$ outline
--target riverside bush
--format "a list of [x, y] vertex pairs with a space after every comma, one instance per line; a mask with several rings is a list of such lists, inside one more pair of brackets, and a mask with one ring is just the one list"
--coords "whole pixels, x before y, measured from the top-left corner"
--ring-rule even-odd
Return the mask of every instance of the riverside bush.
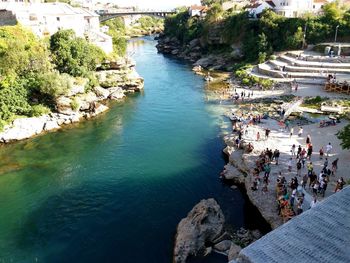
[[30, 116], [31, 115], [33, 117], [38, 117], [45, 114], [49, 114], [51, 111], [48, 107], [42, 104], [37, 104], [39, 105], [33, 105], [31, 108]]
[[258, 78], [260, 77], [250, 75], [246, 70], [250, 67], [249, 64], [248, 66], [244, 66], [239, 69], [235, 71], [234, 75], [239, 79], [240, 79], [242, 84], [245, 85], [249, 86], [253, 86], [257, 84], [261, 85], [263, 89], [270, 89], [273, 87], [274, 83], [272, 80], [268, 79]]
[[[57, 96], [66, 95], [72, 84], [72, 78], [69, 74], [76, 76], [92, 76], [91, 71], [95, 69], [97, 64], [104, 60], [106, 56], [99, 48], [90, 44], [84, 39], [75, 37], [74, 33], [69, 30], [65, 30], [59, 31], [51, 37], [49, 44], [39, 39], [30, 31], [19, 25], [14, 26], [4, 26], [0, 27], [0, 126], [3, 126], [18, 116], [37, 116], [48, 113], [50, 108], [54, 107], [54, 100]], [[91, 77], [89, 77], [91, 85], [97, 85], [96, 81]], [[60, 72], [54, 69], [59, 68]]]
[[106, 54], [98, 47], [87, 42], [85, 39], [77, 37], [76, 36], [73, 30], [60, 30], [52, 35], [50, 39], [50, 48], [52, 55], [52, 60], [55, 65], [57, 70], [61, 73], [66, 73], [72, 76], [77, 77], [87, 77], [90, 73], [92, 71], [96, 70], [96, 66], [102, 63], [106, 58]]

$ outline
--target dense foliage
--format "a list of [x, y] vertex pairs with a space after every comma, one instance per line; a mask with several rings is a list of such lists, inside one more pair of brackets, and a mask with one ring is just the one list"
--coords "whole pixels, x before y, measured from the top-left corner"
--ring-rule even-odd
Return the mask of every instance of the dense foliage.
[[312, 44], [329, 41], [334, 41], [335, 30], [338, 25], [338, 40], [349, 41], [350, 31], [350, 10], [340, 4], [336, 1], [325, 5], [323, 14], [319, 16], [306, 15], [299, 18], [286, 18], [277, 14], [270, 10], [265, 10], [259, 19], [250, 19], [247, 12], [242, 11], [237, 13], [232, 10], [223, 11], [220, 5], [222, 1], [214, 0], [200, 1], [210, 7], [205, 18], [190, 17], [187, 10], [181, 10], [175, 15], [167, 17], [165, 21], [165, 35], [172, 37], [176, 37], [181, 43], [185, 45], [195, 38], [200, 38], [203, 47], [210, 51], [210, 33], [214, 31], [222, 37], [223, 41], [216, 48], [220, 48], [223, 50], [233, 44], [241, 44], [244, 55], [246, 61], [262, 61], [266, 59], [275, 51], [280, 51], [301, 48], [305, 43]]
[[30, 116], [38, 116], [50, 112], [50, 108], [54, 107], [54, 100], [57, 96], [65, 94], [72, 84], [73, 80], [72, 76], [90, 76], [89, 72], [95, 69], [97, 64], [106, 58], [102, 50], [90, 44], [84, 39], [75, 37], [74, 32], [67, 30], [59, 31], [50, 38], [50, 50], [46, 43], [36, 38], [33, 33], [25, 29], [19, 25], [15, 26], [6, 26], [0, 27], [0, 129], [7, 123], [19, 115]]
[[137, 20], [137, 23], [140, 29], [147, 30], [148, 30], [153, 27], [159, 27], [163, 26], [163, 19], [158, 18], [149, 16], [143, 16]]
[[350, 149], [350, 125], [346, 125], [337, 135], [337, 136], [342, 142], [341, 141], [341, 146], [345, 149]]
[[31, 115], [33, 102], [32, 104], [30, 99], [35, 91], [39, 90], [36, 84], [38, 75], [52, 71], [52, 66], [49, 60], [49, 53], [46, 47], [42, 42], [38, 41], [32, 33], [19, 26], [5, 26], [0, 28], [0, 126], [14, 118], [17, 115]]
[[126, 30], [124, 22], [122, 18], [116, 18], [103, 22], [104, 25], [108, 26], [109, 29], [108, 32], [109, 35], [112, 36], [113, 43], [113, 47], [114, 55], [119, 56], [124, 56], [126, 53], [127, 43], [126, 34]]
[[52, 58], [53, 62], [56, 66], [57, 70], [61, 73], [66, 73], [75, 77], [80, 76], [87, 77], [91, 71], [95, 70], [97, 64], [99, 64], [106, 59], [106, 55], [101, 49], [94, 45], [89, 43], [83, 38], [76, 37], [73, 30], [61, 30], [51, 36], [50, 41], [50, 49], [52, 54]]

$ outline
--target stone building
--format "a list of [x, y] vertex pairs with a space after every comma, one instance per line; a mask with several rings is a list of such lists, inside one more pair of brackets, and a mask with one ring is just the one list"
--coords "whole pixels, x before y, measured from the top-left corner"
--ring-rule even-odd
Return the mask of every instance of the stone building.
[[13, 2], [0, 2], [0, 25], [13, 25], [17, 23], [29, 28], [39, 37], [48, 37], [55, 33], [61, 29], [72, 29], [78, 37], [83, 37], [87, 39], [92, 43], [100, 47], [107, 53], [113, 52], [112, 38], [100, 31], [99, 15], [93, 12], [83, 8], [76, 8], [64, 3], [54, 2], [56, 3], [33, 3]]

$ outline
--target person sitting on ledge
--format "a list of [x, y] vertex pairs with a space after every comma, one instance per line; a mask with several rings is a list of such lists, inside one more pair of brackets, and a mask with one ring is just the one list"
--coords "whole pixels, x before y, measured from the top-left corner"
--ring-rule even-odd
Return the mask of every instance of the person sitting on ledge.
[[246, 151], [249, 153], [253, 151], [254, 147], [254, 146], [249, 142], [247, 146]]
[[256, 178], [253, 182], [252, 187], [251, 185], [251, 190], [256, 191], [258, 190], [258, 181]]

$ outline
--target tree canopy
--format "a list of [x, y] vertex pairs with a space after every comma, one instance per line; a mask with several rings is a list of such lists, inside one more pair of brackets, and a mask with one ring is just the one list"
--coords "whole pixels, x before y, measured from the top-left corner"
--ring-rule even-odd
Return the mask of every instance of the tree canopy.
[[341, 146], [345, 149], [350, 149], [350, 124], [346, 126], [337, 134], [337, 136], [342, 142], [341, 141]]
[[36, 116], [49, 112], [51, 107], [53, 107], [55, 97], [66, 94], [67, 90], [71, 86], [72, 76], [88, 76], [90, 71], [95, 70], [97, 64], [105, 58], [105, 54], [97, 47], [88, 43], [85, 39], [77, 38], [72, 31], [66, 30], [59, 31], [50, 38], [50, 50], [46, 42], [39, 39], [31, 32], [19, 25], [14, 26], [4, 26], [0, 27], [0, 129], [7, 123], [14, 119], [17, 115]]
[[[263, 11], [259, 19], [255, 20], [249, 19], [248, 12], [233, 12], [229, 10], [223, 12], [220, 0], [208, 0], [200, 2], [204, 5], [210, 6], [205, 19], [191, 18], [185, 10], [174, 15], [166, 18], [164, 31], [167, 36], [175, 37], [184, 45], [188, 43], [195, 38], [201, 38], [202, 47], [207, 49], [208, 51], [214, 49], [228, 50], [232, 44], [242, 44], [242, 48], [246, 62], [261, 61], [264, 57], [267, 58], [275, 51], [280, 51], [301, 48], [304, 42], [308, 44], [313, 44], [330, 41], [334, 41], [335, 30], [338, 25], [338, 40], [348, 41], [350, 34], [350, 11], [347, 6], [342, 5], [338, 0], [324, 5], [324, 14], [318, 16], [314, 15], [306, 14], [302, 17], [294, 18], [287, 18], [267, 9]], [[222, 41], [214, 47], [211, 47], [206, 36], [214, 31], [216, 35], [221, 36]], [[265, 43], [262, 46], [262, 36]]]
[[52, 60], [55, 65], [57, 69], [60, 73], [66, 73], [75, 77], [80, 76], [87, 77], [89, 72], [95, 70], [97, 65], [101, 63], [106, 57], [105, 53], [101, 49], [96, 46], [89, 43], [83, 38], [76, 37], [73, 30], [60, 30], [50, 37], [50, 48], [52, 55]]

